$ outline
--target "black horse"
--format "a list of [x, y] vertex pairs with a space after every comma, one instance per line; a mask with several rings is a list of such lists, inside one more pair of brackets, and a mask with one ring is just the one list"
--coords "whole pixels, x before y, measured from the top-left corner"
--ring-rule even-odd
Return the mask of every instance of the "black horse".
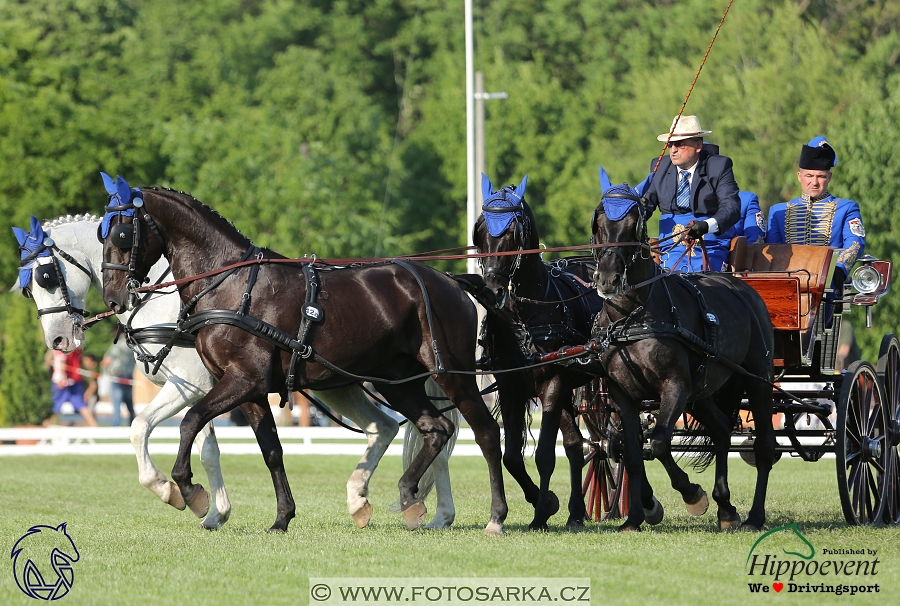
[[[439, 413], [425, 393], [424, 380], [431, 374], [470, 424], [488, 465], [492, 498], [487, 534], [500, 534], [508, 511], [503, 486], [499, 427], [481, 398], [474, 376], [477, 318], [475, 307], [455, 280], [423, 264], [399, 261], [341, 267], [290, 261], [267, 249], [257, 248], [222, 216], [183, 192], [153, 188], [133, 190], [121, 179], [117, 194], [112, 195], [99, 236], [103, 239], [104, 302], [118, 312], [131, 305], [135, 290], [155, 261], [165, 255], [177, 280], [208, 274], [178, 285], [185, 308], [179, 318], [179, 329], [197, 334], [196, 347], [202, 361], [218, 381], [211, 391], [186, 414], [181, 426], [181, 441], [172, 474], [186, 500], [199, 489], [191, 480], [190, 447], [198, 430], [210, 420], [247, 401], [268, 408], [267, 393], [280, 392], [284, 398], [295, 389], [328, 387], [354, 378], [372, 380], [397, 410], [411, 420], [424, 436], [424, 447], [398, 482], [401, 507], [408, 526], [416, 529], [425, 517], [425, 505], [416, 497], [419, 479], [454, 431], [452, 423]], [[295, 508], [283, 467], [281, 446], [273, 425], [270, 431], [256, 431], [277, 493], [277, 517], [270, 531], [286, 531]], [[226, 271], [221, 269], [246, 260], [250, 262]]]
[[[595, 378], [578, 362], [568, 366], [557, 364], [539, 366], [525, 373], [497, 374], [499, 401], [505, 432], [504, 465], [521, 486], [528, 502], [535, 506], [535, 516], [529, 527], [533, 530], [547, 529], [548, 518], [559, 510], [559, 501], [548, 487], [556, 460], [555, 448], [557, 433], [562, 430], [564, 447], [569, 464], [571, 486], [567, 526], [582, 526], [586, 512], [582, 494], [583, 438], [578, 426], [572, 391]], [[508, 310], [521, 328], [522, 345], [515, 344], [516, 351], [504, 351], [496, 347], [487, 353], [495, 368], [519, 366], [521, 349], [534, 354], [552, 352], [568, 345], [582, 345], [589, 339], [593, 318], [604, 304], [590, 286], [592, 267], [583, 263], [544, 264], [538, 252], [524, 254], [484, 257], [483, 264], [485, 282], [494, 293], [497, 306]], [[524, 197], [527, 176], [518, 187], [510, 185], [495, 192], [489, 178], [482, 176], [482, 186], [484, 201], [483, 212], [474, 226], [473, 242], [481, 253], [513, 252], [538, 249], [540, 240], [534, 216]], [[526, 470], [523, 458], [528, 403], [535, 397], [540, 397], [543, 413], [535, 459], [540, 478], [540, 488], [534, 484]]]
[[592, 243], [614, 245], [595, 249], [597, 268], [594, 281], [598, 294], [605, 299], [604, 313], [598, 314], [592, 337], [606, 348], [599, 358], [608, 376], [608, 390], [620, 414], [625, 442], [625, 462], [630, 481], [630, 503], [627, 520], [621, 530], [638, 530], [647, 510], [653, 507], [655, 499], [644, 474], [639, 414], [641, 401], [659, 401], [659, 416], [650, 438], [651, 453], [663, 463], [675, 488], [687, 504], [696, 504], [705, 494], [672, 459], [671, 442], [676, 422], [686, 409], [707, 430], [714, 444], [716, 482], [712, 497], [717, 501], [719, 528], [740, 527], [740, 517], [731, 502], [727, 481], [727, 461], [733, 418], [743, 396], [747, 396], [756, 426], [755, 450], [757, 479], [753, 504], [742, 528], [761, 529], [765, 519], [765, 499], [768, 477], [774, 459], [774, 433], [772, 425], [772, 390], [773, 370], [773, 329], [766, 305], [756, 291], [736, 277], [712, 273], [679, 275], [663, 272], [652, 258], [641, 208], [636, 193], [625, 185], [607, 188], [591, 222]]

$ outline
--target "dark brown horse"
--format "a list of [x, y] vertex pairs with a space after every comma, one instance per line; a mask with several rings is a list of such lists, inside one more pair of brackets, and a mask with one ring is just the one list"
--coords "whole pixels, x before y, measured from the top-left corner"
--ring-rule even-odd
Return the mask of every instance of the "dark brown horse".
[[[569, 463], [571, 490], [568, 505], [568, 526], [582, 526], [586, 512], [582, 494], [583, 438], [578, 428], [572, 391], [594, 379], [579, 362], [568, 366], [558, 364], [539, 366], [526, 373], [497, 374], [500, 407], [505, 431], [504, 466], [522, 487], [528, 502], [535, 506], [535, 516], [529, 527], [533, 530], [547, 529], [547, 521], [559, 508], [559, 500], [548, 488], [556, 460], [555, 448], [557, 433], [562, 430], [564, 447]], [[565, 346], [584, 344], [589, 338], [593, 317], [604, 305], [589, 285], [592, 267], [582, 263], [545, 264], [537, 252], [518, 255], [492, 256], [483, 258], [484, 281], [494, 293], [497, 305], [508, 310], [521, 328], [521, 348], [531, 353], [553, 352]], [[537, 250], [540, 239], [534, 216], [523, 197], [527, 178], [517, 187], [508, 185], [495, 193], [488, 177], [482, 176], [483, 211], [474, 228], [473, 241], [481, 253]], [[528, 404], [533, 397], [541, 398], [543, 413], [535, 459], [540, 478], [540, 487], [535, 485], [525, 469], [523, 454]], [[502, 361], [506, 367], [519, 366], [517, 352], [494, 350], [488, 353], [495, 365]]]
[[[430, 374], [467, 419], [488, 463], [492, 500], [486, 534], [501, 534], [507, 510], [502, 477], [499, 427], [482, 400], [474, 378], [477, 314], [473, 304], [455, 280], [425, 265], [401, 261], [339, 267], [315, 264], [315, 274], [305, 275], [300, 263], [257, 262], [180, 284], [179, 291], [185, 305], [178, 326], [197, 335], [196, 346], [201, 359], [218, 382], [186, 415], [181, 425], [181, 441], [172, 474], [186, 500], [199, 489], [191, 480], [190, 447], [198, 430], [210, 420], [247, 401], [268, 409], [267, 393], [290, 393], [285, 384], [293, 374], [292, 389], [328, 387], [355, 377], [374, 381], [394, 407], [414, 423], [424, 436], [424, 447], [398, 482], [401, 507], [410, 529], [420, 526], [426, 507], [416, 495], [420, 477], [454, 431], [452, 423], [439, 413], [425, 393], [424, 382]], [[112, 196], [99, 234], [104, 241], [104, 300], [112, 310], [124, 311], [152, 264], [164, 254], [176, 280], [212, 272], [248, 259], [284, 259], [272, 251], [257, 248], [218, 213], [184, 193], [153, 188], [132, 191], [122, 179], [118, 193]], [[282, 463], [282, 450], [274, 427], [257, 433], [276, 491], [277, 517], [270, 531], [285, 531], [294, 514], [294, 505]]]
[[628, 186], [607, 187], [591, 221], [592, 243], [622, 245], [595, 249], [597, 264], [595, 283], [598, 294], [606, 300], [604, 310], [598, 317], [592, 336], [606, 348], [599, 358], [608, 375], [607, 387], [621, 417], [625, 442], [625, 463], [630, 482], [630, 507], [622, 530], [638, 529], [655, 500], [644, 473], [639, 413], [642, 400], [660, 402], [659, 415], [650, 438], [651, 453], [663, 463], [675, 488], [689, 506], [706, 497], [698, 485], [693, 484], [671, 456], [671, 441], [676, 422], [685, 410], [707, 429], [714, 445], [716, 481], [712, 496], [718, 504], [719, 528], [740, 527], [740, 517], [731, 502], [727, 481], [727, 456], [730, 443], [731, 419], [723, 410], [733, 412], [746, 394], [757, 431], [755, 446], [757, 480], [753, 503], [743, 528], [760, 530], [765, 520], [765, 499], [768, 477], [774, 459], [774, 434], [772, 424], [772, 389], [773, 369], [773, 330], [766, 305], [756, 291], [739, 279], [723, 274], [663, 274], [651, 256], [639, 199]]

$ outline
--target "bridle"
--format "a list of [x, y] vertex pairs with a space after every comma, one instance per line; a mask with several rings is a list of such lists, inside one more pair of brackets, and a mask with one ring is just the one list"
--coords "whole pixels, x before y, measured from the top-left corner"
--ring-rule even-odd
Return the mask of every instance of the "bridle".
[[[131, 223], [121, 222], [111, 226], [107, 235], [115, 246], [123, 251], [130, 249], [131, 253], [128, 265], [101, 262], [101, 271], [112, 270], [127, 272], [126, 277], [126, 288], [129, 295], [129, 302], [132, 308], [138, 304], [140, 299], [137, 289], [148, 280], [147, 275], [138, 279], [135, 264], [139, 249], [140, 235], [140, 218], [144, 219], [160, 242], [162, 241], [158, 228], [150, 215], [146, 212], [140, 189], [131, 189], [133, 199], [127, 203], [115, 205], [111, 204], [105, 207], [104, 223], [98, 226], [97, 239], [104, 243], [103, 227], [107, 220], [111, 221], [113, 215], [118, 213], [122, 218], [131, 217]], [[119, 193], [111, 193], [108, 199], [119, 198]]]
[[[594, 281], [597, 282], [600, 261], [604, 256], [611, 255], [617, 256], [623, 264], [622, 283], [623, 290], [628, 290], [627, 273], [640, 254], [640, 258], [645, 260], [650, 258], [651, 248], [649, 242], [646, 225], [642, 210], [642, 200], [639, 196], [629, 193], [612, 189], [603, 194], [603, 198], [615, 198], [631, 200], [637, 203], [638, 209], [638, 220], [635, 226], [635, 241], [639, 242], [639, 246], [629, 245], [634, 247], [634, 251], [628, 260], [624, 254], [621, 246], [613, 246], [593, 249], [592, 254], [598, 267], [594, 275]], [[592, 245], [598, 243], [595, 233], [595, 227], [599, 214], [607, 214], [602, 203], [595, 208], [592, 216], [591, 225], [592, 232], [590, 241]], [[648, 252], [647, 256], [643, 255], [644, 251]]]
[[[92, 282], [94, 277], [92, 271], [82, 265], [70, 255], [57, 246], [52, 238], [45, 236], [43, 242], [32, 252], [24, 245], [19, 247], [19, 252], [26, 251], [30, 253], [27, 257], [21, 260], [19, 266], [23, 268], [34, 261], [34, 281], [42, 288], [49, 290], [54, 287], [59, 287], [65, 305], [46, 308], [38, 308], [37, 314], [39, 319], [42, 315], [64, 312], [68, 314], [80, 323], [86, 316], [91, 315], [87, 311], [73, 306], [57, 254], [86, 274]], [[43, 256], [51, 257], [51, 263], [37, 264], [36, 259]], [[28, 298], [34, 298], [29, 287], [22, 287], [23, 294]]]
[[[497, 305], [498, 309], [504, 307], [510, 294], [515, 298], [515, 274], [521, 266], [523, 256], [521, 252], [525, 250], [531, 234], [531, 226], [524, 211], [524, 199], [520, 198], [507, 187], [497, 192], [483, 204], [482, 209], [483, 213], [513, 213], [513, 237], [517, 252], [508, 270], [497, 267], [484, 268], [484, 257], [478, 259], [484, 276], [498, 276], [507, 286], [503, 299]], [[498, 200], [510, 201], [507, 196], [514, 198], [519, 202], [514, 206], [488, 206], [492, 202]], [[521, 218], [515, 213], [522, 213]]]

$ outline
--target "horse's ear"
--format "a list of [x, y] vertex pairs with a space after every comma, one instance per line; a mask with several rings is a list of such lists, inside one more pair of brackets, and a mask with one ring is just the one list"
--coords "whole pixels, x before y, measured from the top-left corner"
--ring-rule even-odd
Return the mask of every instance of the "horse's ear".
[[122, 205], [128, 204], [131, 200], [132, 196], [132, 192], [126, 181], [121, 177], [117, 175], [117, 181], [116, 188], [119, 198], [119, 204]]
[[17, 240], [20, 246], [24, 245], [29, 234], [22, 229], [14, 226], [13, 225], [12, 229]]
[[527, 180], [528, 176], [526, 175], [515, 191], [515, 195], [519, 197], [520, 199], [524, 198]]
[[599, 165], [599, 179], [602, 193], [605, 193], [612, 185], [609, 177], [602, 165]]
[[114, 181], [108, 174], [101, 172], [101, 174], [104, 184], [106, 190], [108, 194], [112, 195], [117, 193], [116, 186]]
[[484, 201], [486, 203], [494, 193], [492, 184], [487, 176], [482, 172], [482, 193]]

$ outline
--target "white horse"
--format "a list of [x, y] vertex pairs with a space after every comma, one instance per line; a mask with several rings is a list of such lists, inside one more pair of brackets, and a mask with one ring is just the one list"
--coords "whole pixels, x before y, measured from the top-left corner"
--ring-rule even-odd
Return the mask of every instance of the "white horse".
[[[22, 269], [34, 268], [28, 289], [36, 304], [48, 348], [69, 352], [79, 347], [84, 339], [82, 325], [86, 294], [92, 285], [102, 294], [101, 264], [103, 245], [96, 236], [101, 219], [90, 214], [60, 217], [42, 225], [32, 216], [31, 234], [51, 250], [53, 256], [40, 256]], [[217, 529], [228, 520], [231, 509], [219, 463], [220, 454], [211, 422], [197, 437], [201, 460], [209, 479], [211, 491], [185, 504], [176, 484], [154, 465], [148, 451], [149, 434], [159, 423], [199, 400], [212, 388], [214, 381], [193, 347], [174, 347], [156, 373], [146, 377], [162, 389], [132, 423], [130, 437], [136, 452], [140, 483], [165, 502], [180, 510], [189, 507], [194, 514], [203, 519], [200, 528]], [[333, 411], [354, 421], [368, 436], [368, 447], [347, 483], [347, 502], [349, 512], [360, 528], [365, 527], [373, 514], [368, 498], [369, 479], [399, 429], [398, 423], [369, 400], [357, 383], [342, 388], [313, 392]], [[118, 314], [119, 321], [134, 328], [158, 327], [173, 328], [182, 303], [170, 288], [168, 293], [156, 293], [130, 318], [132, 311]], [[436, 486], [437, 504], [434, 517], [425, 528], [448, 528], [455, 518], [455, 511], [450, 490], [448, 462], [452, 446], [448, 445], [434, 462], [435, 483], [422, 486], [419, 496], [424, 499], [431, 485]], [[54, 274], [53, 258], [58, 262], [64, 288], [53, 285], [45, 288], [38, 284], [39, 277]], [[149, 276], [151, 283], [165, 282], [168, 266], [164, 259], [154, 266]], [[163, 347], [163, 343], [141, 343], [144, 354], [153, 355]], [[445, 413], [458, 429], [459, 412], [455, 408]], [[16, 235], [23, 245], [24, 233]], [[407, 424], [407, 434], [415, 428]], [[405, 449], [414, 441], [407, 439]], [[18, 281], [13, 290], [21, 288]]]

